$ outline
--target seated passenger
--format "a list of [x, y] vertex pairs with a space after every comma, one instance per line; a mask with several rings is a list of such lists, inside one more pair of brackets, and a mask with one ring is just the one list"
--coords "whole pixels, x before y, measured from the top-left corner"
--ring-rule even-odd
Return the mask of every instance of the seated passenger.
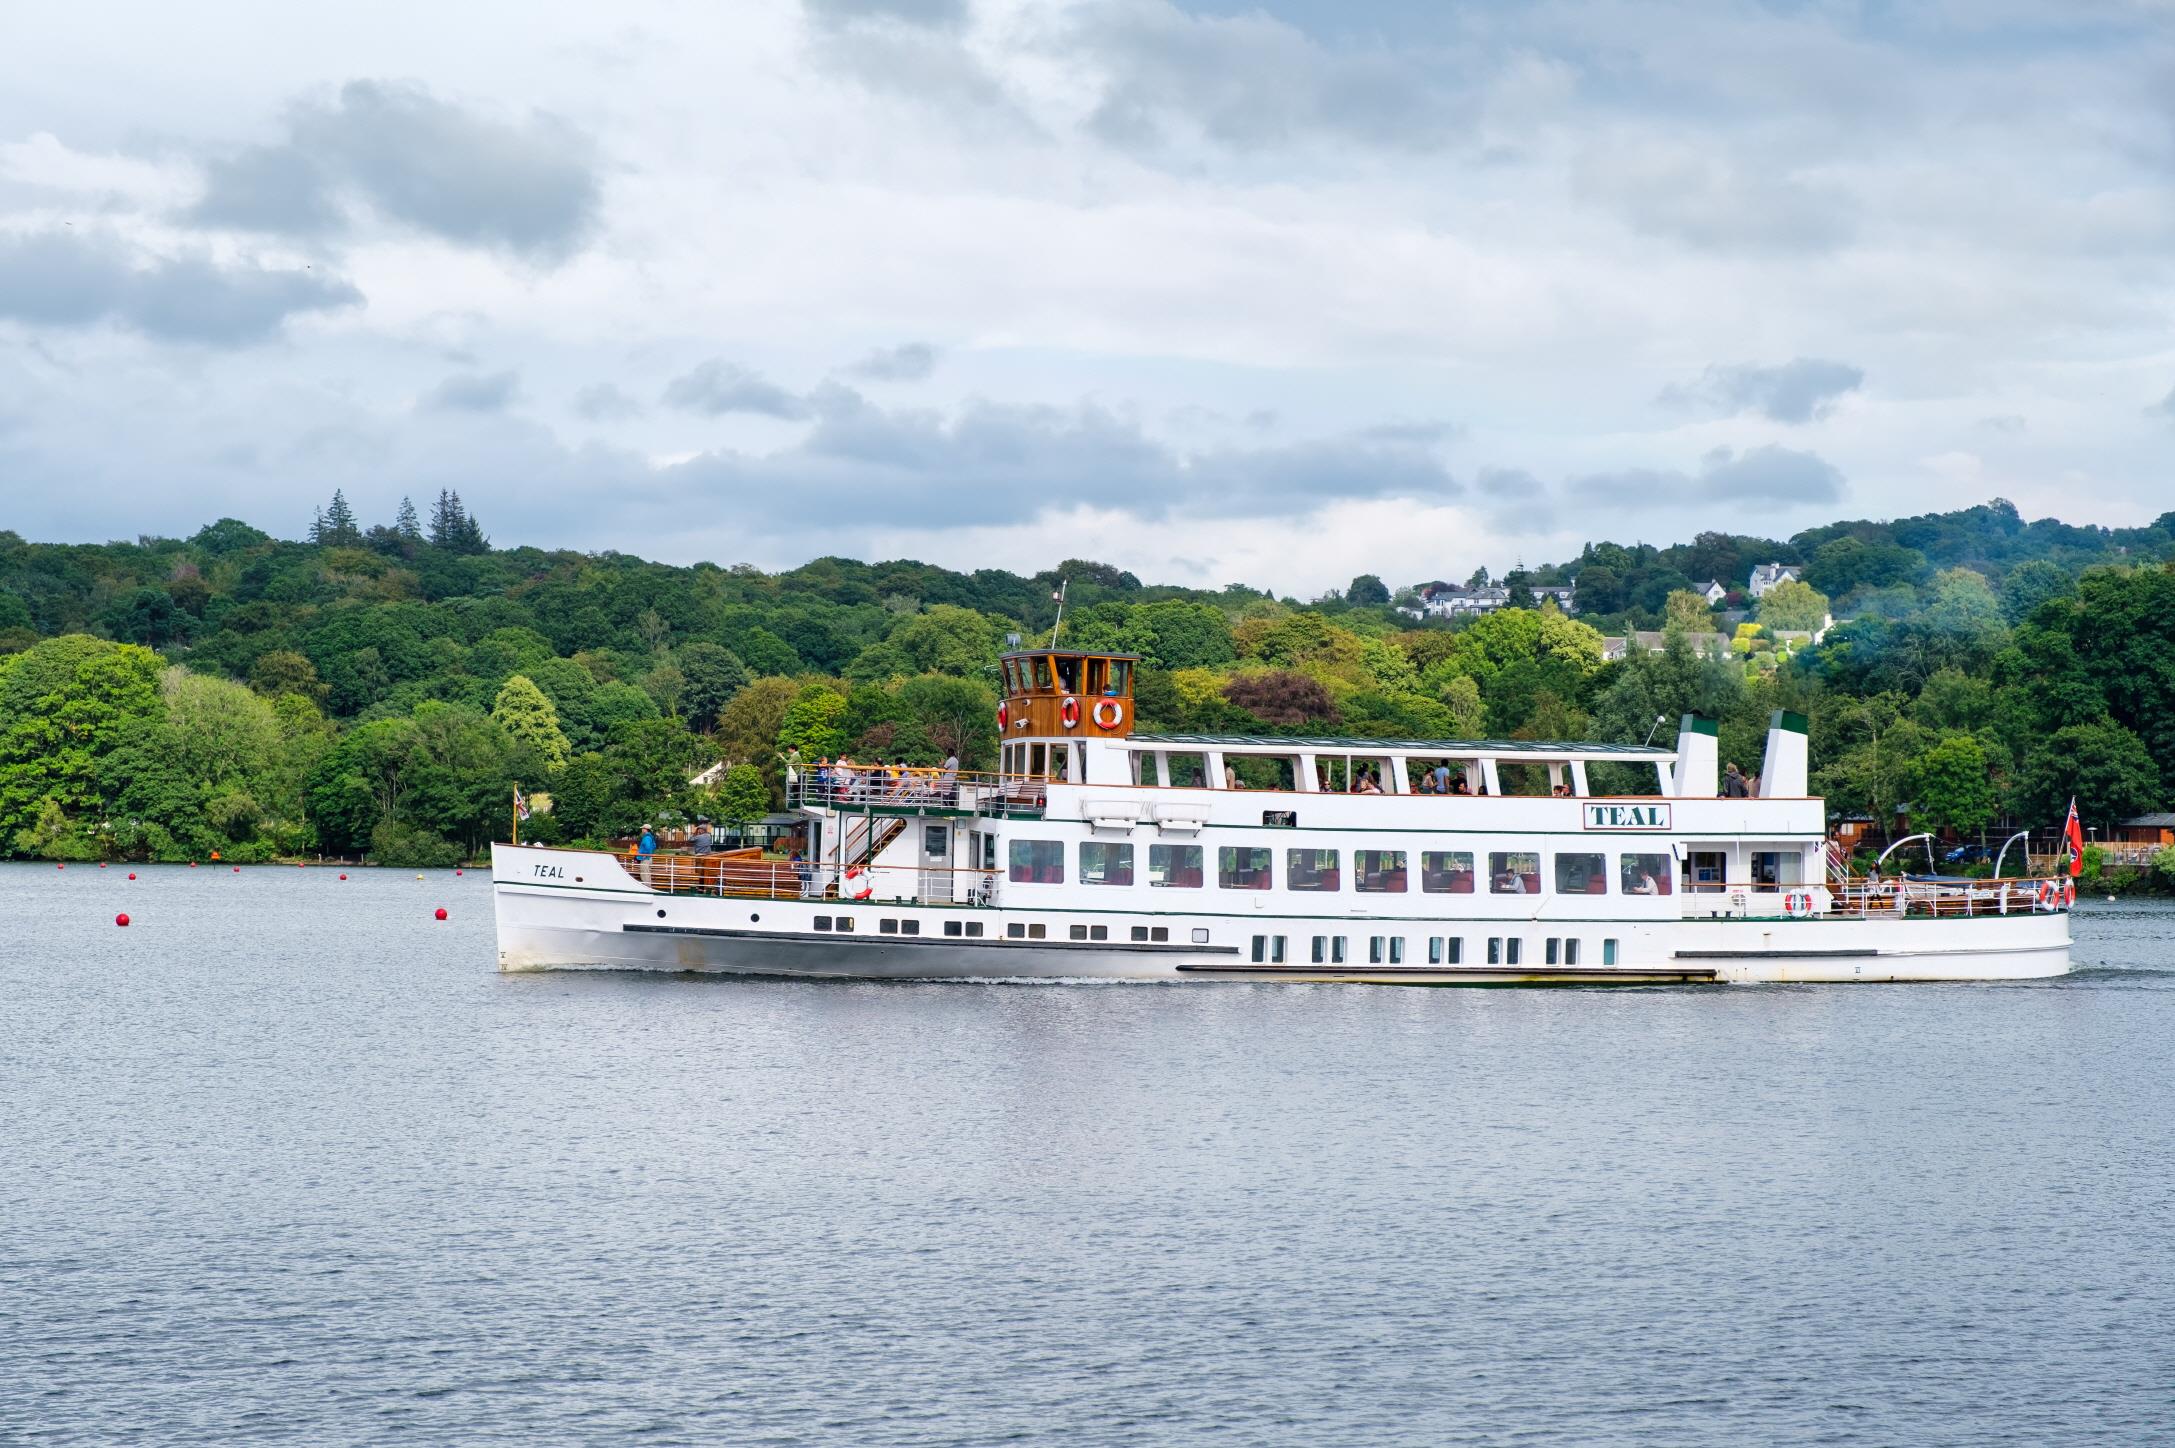
[[1472, 790], [1466, 776], [1461, 773], [1456, 776], [1451, 792], [1453, 795], [1468, 796], [1472, 794]]
[[1381, 795], [1383, 792], [1373, 771], [1369, 769], [1360, 776], [1357, 792], [1362, 794]]

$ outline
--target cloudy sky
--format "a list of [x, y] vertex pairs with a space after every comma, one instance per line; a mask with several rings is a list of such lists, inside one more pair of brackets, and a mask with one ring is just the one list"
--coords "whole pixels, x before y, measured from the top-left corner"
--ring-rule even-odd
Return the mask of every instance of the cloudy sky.
[[43, 540], [181, 533], [226, 514], [293, 537], [337, 486], [370, 522], [456, 486], [496, 540], [783, 566], [823, 553], [1025, 568], [1092, 555], [1162, 580], [1313, 591], [1371, 570], [1396, 583], [1566, 556], [1588, 537], [1668, 542], [1709, 526], [1756, 533], [2010, 497], [2029, 514], [2132, 524], [2175, 505], [2175, 0], [1982, 0], [1452, 4], [1447, 0], [850, 0], [319, 6], [85, 4], [8, 7], [0, 45], [0, 525]]

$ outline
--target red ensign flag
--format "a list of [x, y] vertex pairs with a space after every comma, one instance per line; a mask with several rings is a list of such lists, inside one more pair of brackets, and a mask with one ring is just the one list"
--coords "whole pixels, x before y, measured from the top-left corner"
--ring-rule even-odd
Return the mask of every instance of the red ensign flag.
[[2064, 837], [2069, 855], [2068, 870], [2073, 878], [2081, 874], [2084, 848], [2084, 837], [2075, 802], [2072, 797], [2064, 828]]

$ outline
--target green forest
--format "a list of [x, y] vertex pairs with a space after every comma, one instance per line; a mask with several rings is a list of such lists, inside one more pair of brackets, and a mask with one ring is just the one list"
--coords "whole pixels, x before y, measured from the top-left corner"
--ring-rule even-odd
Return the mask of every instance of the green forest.
[[[781, 804], [785, 752], [931, 763], [956, 750], [970, 770], [994, 763], [996, 659], [1010, 634], [1047, 639], [1064, 584], [1063, 642], [1137, 652], [1141, 728], [1224, 733], [1641, 741], [1669, 742], [1682, 712], [1719, 718], [1723, 757], [1756, 772], [1770, 711], [1787, 707], [1810, 717], [1814, 780], [1833, 813], [1975, 841], [2008, 827], [2052, 831], [2073, 795], [2093, 828], [2175, 804], [2175, 512], [2134, 530], [2024, 520], [2008, 502], [1891, 521], [1842, 521], [1780, 540], [1711, 533], [1672, 548], [1597, 542], [1566, 562], [1506, 577], [1512, 606], [1457, 623], [1414, 618], [1410, 594], [1369, 575], [1315, 600], [1151, 585], [1110, 564], [1070, 559], [1034, 576], [827, 557], [775, 575], [743, 566], [668, 566], [621, 554], [498, 548], [451, 492], [367, 527], [338, 494], [299, 542], [224, 518], [188, 536], [88, 545], [37, 543], [0, 531], [0, 849], [16, 857], [267, 860], [327, 856], [424, 866], [473, 859], [505, 831], [515, 787], [551, 800], [523, 829], [538, 842], [598, 841], [694, 815], [745, 823]], [[1753, 564], [1798, 564], [1804, 577], [1752, 602], [1741, 593]], [[1605, 659], [1603, 639], [1659, 630], [1660, 646]], [[1578, 591], [1571, 617], [1528, 590], [1569, 583]], [[1695, 589], [1712, 578], [1734, 592], [1712, 608]]]

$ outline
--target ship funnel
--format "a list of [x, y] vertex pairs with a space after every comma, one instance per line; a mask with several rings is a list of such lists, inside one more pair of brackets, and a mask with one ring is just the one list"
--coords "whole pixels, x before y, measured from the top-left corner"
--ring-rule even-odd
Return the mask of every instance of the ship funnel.
[[1803, 714], [1778, 709], [1772, 715], [1761, 769], [1759, 793], [1761, 797], [1802, 798], [1808, 796], [1808, 720]]
[[1674, 771], [1675, 796], [1682, 798], [1712, 798], [1718, 794], [1717, 722], [1688, 713], [1683, 715], [1680, 722]]

